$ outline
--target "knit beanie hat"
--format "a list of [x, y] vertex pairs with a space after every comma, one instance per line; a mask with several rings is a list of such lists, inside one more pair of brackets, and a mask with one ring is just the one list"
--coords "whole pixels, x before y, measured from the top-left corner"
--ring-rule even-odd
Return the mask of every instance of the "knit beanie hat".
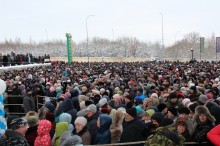
[[167, 109], [167, 105], [164, 103], [160, 103], [157, 107], [159, 112], [162, 112], [166, 107]]
[[190, 111], [187, 107], [180, 107], [178, 110], [179, 115], [180, 114], [184, 114], [189, 115]]
[[195, 110], [198, 105], [197, 103], [192, 103], [189, 107], [190, 110], [194, 113], [195, 113]]
[[30, 127], [33, 127], [37, 125], [38, 123], [38, 117], [34, 116], [28, 116], [30, 117], [26, 117], [27, 122]]
[[159, 125], [163, 122], [164, 118], [164, 115], [160, 112], [155, 112], [151, 117], [152, 120], [156, 120], [157, 121]]
[[99, 102], [100, 107], [101, 107], [107, 103], [107, 99], [106, 98], [102, 98]]
[[186, 103], [191, 101], [190, 100], [189, 98], [186, 98], [182, 100], [182, 103], [185, 107], [186, 105]]
[[16, 118], [18, 119], [13, 119], [10, 123], [10, 127], [9, 125], [10, 129], [15, 130], [16, 130], [26, 125], [28, 125], [27, 121], [25, 119], [21, 118]]
[[134, 118], [138, 117], [137, 116], [137, 112], [136, 108], [132, 107], [134, 108], [127, 109], [126, 112], [128, 114]]
[[98, 112], [97, 111], [97, 107], [93, 104], [92, 104], [88, 106], [86, 110], [89, 111], [93, 112], [94, 113]]
[[203, 103], [205, 103], [208, 99], [206, 95], [202, 94], [199, 96], [198, 102], [199, 101]]
[[86, 126], [87, 124], [87, 119], [84, 117], [77, 117], [74, 123], [77, 124], [81, 124], [79, 125]]
[[150, 117], [156, 112], [152, 109], [148, 109], [146, 112]]
[[54, 112], [54, 111], [56, 107], [54, 105], [54, 103], [53, 105], [50, 101], [45, 103], [45, 107], [49, 109], [50, 112]]
[[173, 107], [169, 107], [171, 108], [168, 108], [168, 112], [169, 111], [175, 116], [177, 116], [178, 112], [177, 114], [177, 109]]

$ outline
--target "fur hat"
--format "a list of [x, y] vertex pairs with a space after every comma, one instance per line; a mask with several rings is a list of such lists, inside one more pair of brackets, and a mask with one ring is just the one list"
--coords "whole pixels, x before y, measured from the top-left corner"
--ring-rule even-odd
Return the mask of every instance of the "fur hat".
[[197, 106], [195, 110], [195, 115], [193, 117], [194, 120], [198, 122], [199, 120], [199, 116], [200, 114], [204, 114], [208, 117], [206, 118], [213, 122], [215, 122], [215, 118], [211, 115], [207, 107], [205, 106]]
[[60, 146], [71, 146], [79, 144], [83, 143], [82, 142], [81, 136], [80, 138], [78, 135], [76, 135], [72, 136], [70, 132], [69, 131], [65, 131], [67, 132], [63, 132], [65, 133], [61, 136], [60, 141]]

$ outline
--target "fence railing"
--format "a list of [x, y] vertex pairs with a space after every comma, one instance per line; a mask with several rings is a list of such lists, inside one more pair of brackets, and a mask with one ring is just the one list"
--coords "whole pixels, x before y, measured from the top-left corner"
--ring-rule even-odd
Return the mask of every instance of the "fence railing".
[[[6, 114], [7, 115], [25, 115], [25, 113], [23, 109], [24, 105], [23, 104], [23, 100], [24, 96], [20, 95], [8, 95], [4, 98], [5, 102], [4, 106]], [[35, 102], [36, 107], [36, 111], [37, 111], [43, 106], [45, 101], [49, 101], [51, 99], [55, 97], [39, 96], [34, 96], [33, 98]]]

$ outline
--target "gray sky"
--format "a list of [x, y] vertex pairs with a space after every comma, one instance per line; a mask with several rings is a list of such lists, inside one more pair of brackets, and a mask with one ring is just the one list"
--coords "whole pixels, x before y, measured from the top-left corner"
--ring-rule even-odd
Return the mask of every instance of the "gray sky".
[[195, 31], [201, 34], [201, 36], [208, 37], [214, 32], [216, 36], [220, 36], [220, 27], [219, 12], [220, 0], [0, 0], [0, 41], [11, 38], [13, 41], [16, 37], [20, 37], [22, 41], [29, 41], [30, 37], [37, 42], [56, 39], [65, 39], [65, 33], [68, 32], [72, 34], [74, 41], [79, 42], [86, 39], [86, 17], [89, 15], [96, 15], [88, 19], [88, 26], [89, 38], [97, 36], [110, 39], [110, 40], [125, 36], [131, 37], [135, 37], [142, 41], [161, 41], [162, 27], [162, 17], [159, 13], [163, 13], [164, 23], [164, 41], [165, 45], [170, 45], [176, 40], [182, 39], [183, 35], [189, 32]]

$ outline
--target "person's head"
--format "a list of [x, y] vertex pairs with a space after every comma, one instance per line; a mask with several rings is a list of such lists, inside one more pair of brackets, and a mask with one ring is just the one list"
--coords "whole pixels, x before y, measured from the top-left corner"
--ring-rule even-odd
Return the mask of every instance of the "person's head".
[[151, 98], [145, 98], [144, 101], [144, 103], [143, 103], [145, 107], [149, 107], [153, 105], [153, 99]]
[[91, 104], [87, 107], [86, 112], [87, 117], [91, 117], [92, 116], [97, 112], [97, 107], [93, 104]]
[[178, 109], [179, 117], [185, 120], [188, 120], [188, 117], [190, 113], [190, 110], [186, 107], [182, 107]]
[[84, 93], [88, 91], [86, 90], [88, 90], [86, 86], [84, 86], [82, 88], [82, 92]]
[[80, 132], [87, 124], [87, 119], [83, 117], [77, 117], [74, 123], [75, 124], [76, 132]]
[[139, 95], [143, 94], [143, 89], [142, 88], [138, 88], [136, 92], [137, 95]]
[[163, 114], [159, 112], [155, 112], [151, 117], [151, 118], [153, 125], [155, 125], [157, 127], [161, 125], [164, 119], [164, 115]]
[[152, 109], [148, 109], [144, 114], [144, 117], [143, 115], [142, 120], [147, 121], [151, 120], [151, 116], [156, 112]]
[[132, 101], [133, 99], [131, 95], [126, 95], [125, 98], [125, 103], [128, 103]]
[[191, 94], [195, 94], [197, 91], [197, 90], [196, 86], [191, 86], [190, 88], [190, 92]]
[[187, 124], [185, 120], [181, 118], [178, 118], [176, 122], [176, 126], [175, 124], [176, 128], [176, 129], [179, 134], [183, 134], [187, 129]]
[[169, 98], [171, 103], [176, 103], [178, 99], [177, 96], [176, 92], [171, 92], [173, 93], [169, 93], [171, 94], [167, 97]]
[[197, 106], [195, 110], [195, 116], [194, 114], [193, 118], [196, 122], [203, 123], [207, 122], [208, 121], [215, 122], [215, 118], [211, 115], [207, 107], [203, 106]]
[[125, 117], [125, 121], [128, 122], [133, 120], [137, 118], [137, 112], [136, 108], [132, 107], [134, 108], [127, 109], [126, 112]]
[[16, 118], [18, 119], [13, 119], [10, 124], [10, 129], [11, 129], [16, 132], [24, 136], [25, 136], [26, 132], [27, 131], [29, 127], [27, 121], [21, 118]]
[[168, 110], [167, 117], [172, 119], [173, 118], [177, 116], [177, 109], [173, 107], [172, 107], [168, 108]]

